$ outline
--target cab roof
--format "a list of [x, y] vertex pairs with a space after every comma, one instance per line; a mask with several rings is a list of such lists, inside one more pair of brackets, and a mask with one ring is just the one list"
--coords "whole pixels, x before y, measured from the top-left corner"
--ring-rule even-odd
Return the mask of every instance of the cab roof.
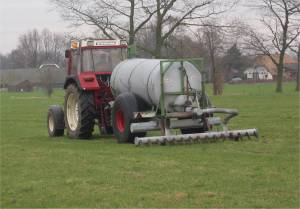
[[121, 46], [127, 46], [127, 42], [125, 40], [115, 39], [117, 40], [105, 39], [86, 39], [82, 40], [72, 40], [71, 43], [71, 49], [76, 49], [80, 47], [106, 47]]

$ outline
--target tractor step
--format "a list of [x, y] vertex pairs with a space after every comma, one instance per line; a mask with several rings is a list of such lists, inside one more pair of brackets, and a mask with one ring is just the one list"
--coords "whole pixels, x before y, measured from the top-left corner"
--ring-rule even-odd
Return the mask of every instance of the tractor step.
[[200, 142], [201, 140], [208, 139], [238, 139], [245, 136], [250, 138], [250, 136], [254, 136], [258, 138], [258, 133], [257, 129], [247, 129], [243, 130], [223, 131], [212, 132], [210, 132], [191, 134], [175, 135], [165, 136], [143, 137], [142, 138], [138, 137], [135, 138], [135, 145], [137, 146], [145, 144], [158, 144], [177, 143], [183, 143], [188, 142], [186, 143]]

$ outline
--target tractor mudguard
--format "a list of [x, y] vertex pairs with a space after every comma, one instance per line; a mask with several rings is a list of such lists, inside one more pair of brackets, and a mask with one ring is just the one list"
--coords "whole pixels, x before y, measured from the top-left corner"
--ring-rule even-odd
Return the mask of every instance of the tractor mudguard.
[[66, 80], [64, 85], [64, 89], [66, 89], [67, 88], [69, 84], [74, 83], [77, 85], [78, 89], [83, 90], [99, 90], [100, 88], [94, 72], [84, 72], [79, 75], [70, 75], [66, 77]]
[[99, 90], [100, 88], [100, 87], [95, 74], [94, 72], [82, 72], [82, 73], [78, 75], [78, 78], [80, 83], [80, 87], [84, 90]]
[[80, 83], [76, 75], [70, 75], [66, 76], [66, 77], [64, 85], [64, 89], [67, 89], [68, 86], [73, 83], [76, 84], [79, 89], [82, 90], [82, 89], [80, 85]]

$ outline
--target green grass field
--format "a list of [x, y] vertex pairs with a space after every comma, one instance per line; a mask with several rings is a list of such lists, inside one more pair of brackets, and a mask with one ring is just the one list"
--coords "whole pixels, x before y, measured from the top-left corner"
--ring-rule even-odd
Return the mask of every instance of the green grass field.
[[0, 205], [4, 208], [73, 208], [86, 207], [127, 208], [131, 207], [148, 208], [196, 208], [299, 208], [299, 106], [299, 95], [294, 90], [294, 84], [285, 84], [283, 94], [274, 94], [274, 84], [258, 84], [256, 85], [227, 85], [223, 97], [211, 97], [214, 105], [219, 107], [238, 108], [241, 115], [232, 120], [230, 128], [258, 128], [260, 132], [260, 140], [230, 141], [187, 145], [153, 146], [136, 147], [130, 144], [117, 144], [115, 138], [99, 136], [97, 128], [94, 140], [71, 140], [65, 137], [49, 139], [46, 129], [46, 114], [48, 106], [52, 104], [62, 104], [64, 91], [56, 91], [50, 100], [42, 92], [26, 93], [1, 93], [1, 184]]

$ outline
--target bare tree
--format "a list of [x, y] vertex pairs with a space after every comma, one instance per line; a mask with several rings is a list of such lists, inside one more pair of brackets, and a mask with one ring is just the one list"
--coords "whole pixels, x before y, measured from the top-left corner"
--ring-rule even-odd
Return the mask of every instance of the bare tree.
[[104, 37], [112, 39], [115, 38], [127, 38], [129, 41], [129, 45], [135, 43], [137, 34], [146, 28], [149, 33], [153, 28], [155, 45], [153, 50], [146, 45], [139, 45], [138, 47], [158, 58], [161, 57], [162, 49], [170, 35], [181, 26], [197, 25], [197, 21], [206, 19], [213, 16], [221, 13], [225, 11], [225, 8], [232, 7], [237, 0], [231, 0], [226, 2], [224, 8], [221, 0], [96, 0], [92, 1], [86, 0], [51, 0], [58, 8], [65, 19], [76, 23], [79, 25], [83, 24], [95, 26], [102, 35]]
[[166, 42], [165, 46], [163, 50], [163, 54], [169, 58], [174, 58], [176, 59], [181, 58], [202, 57], [204, 56], [203, 50], [205, 47], [198, 42], [192, 37], [188, 36], [186, 31], [185, 31], [181, 33], [176, 33], [170, 36]]
[[224, 78], [222, 78], [222, 73], [221, 71], [217, 69], [218, 64], [218, 60], [217, 57], [219, 57], [222, 52], [224, 48], [224, 44], [225, 34], [221, 27], [217, 27], [215, 23], [211, 22], [207, 26], [203, 27], [202, 40], [204, 41], [206, 48], [207, 46], [208, 55], [211, 67], [211, 78], [213, 85], [213, 94], [216, 95], [221, 95], [223, 91], [223, 88]]
[[300, 43], [296, 45], [298, 45], [297, 50], [296, 47], [291, 47], [290, 50], [296, 54], [298, 62], [297, 76], [296, 81], [296, 91], [300, 91]]
[[156, 0], [156, 20], [155, 27], [156, 25], [155, 36], [156, 40], [154, 54], [157, 59], [161, 57], [162, 48], [168, 38], [181, 26], [189, 26], [193, 25], [196, 26], [203, 25], [202, 22], [215, 15], [221, 14], [228, 9], [224, 8], [230, 8], [237, 3], [236, 2], [228, 1], [226, 3], [227, 7], [222, 7], [222, 2], [215, 0]]
[[298, 68], [296, 82], [296, 91], [300, 91], [300, 43], [298, 46], [298, 54], [297, 52], [298, 56]]
[[150, 22], [145, 28], [139, 31], [136, 37], [135, 43], [139, 51], [138, 55], [143, 57], [147, 57], [150, 58], [154, 57], [155, 41], [155, 24]]
[[[251, 29], [247, 31], [248, 37], [246, 41], [248, 48], [261, 54], [266, 55], [270, 58], [277, 68], [277, 81], [276, 92], [282, 92], [282, 87], [284, 64], [284, 58], [287, 50], [300, 35], [300, 4], [299, 0], [260, 0], [261, 4], [258, 4], [259, 9], [263, 11], [261, 22], [264, 27], [266, 31], [265, 33], [259, 32], [255, 29]], [[274, 52], [277, 52], [279, 54], [279, 58], [274, 57]]]
[[33, 30], [21, 35], [19, 39], [18, 47], [6, 55], [2, 55], [1, 59], [0, 68], [36, 68], [43, 64], [50, 63], [54, 63], [63, 66], [64, 64], [64, 56], [63, 56], [66, 45], [66, 40], [62, 35], [51, 32], [45, 28], [41, 33], [36, 30]]
[[34, 30], [27, 32], [29, 33], [24, 34], [19, 37], [19, 44], [18, 49], [21, 54], [24, 58], [24, 62], [25, 67], [38, 67], [40, 63], [39, 56], [39, 52], [41, 49], [41, 38], [39, 33], [35, 28]]
[[1, 58], [0, 69], [11, 69], [20, 68], [24, 67], [26, 63], [24, 55], [18, 50], [13, 50], [8, 54], [6, 55], [2, 55]]
[[95, 26], [102, 35], [103, 37], [111, 39], [118, 38], [123, 39], [128, 38], [130, 44], [134, 44], [136, 34], [149, 22], [152, 17], [155, 13], [155, 7], [151, 4], [151, 0], [99, 0], [90, 1], [86, 0], [51, 0], [58, 8], [61, 12], [62, 16], [67, 20], [77, 23], [77, 25], [85, 24], [88, 25]]
[[41, 39], [41, 49], [40, 53], [41, 59], [41, 63], [44, 64], [54, 63], [60, 66], [62, 66], [66, 63], [64, 63], [63, 55], [66, 48], [66, 41], [65, 37], [60, 34], [53, 33], [47, 29], [45, 29], [40, 33]]

